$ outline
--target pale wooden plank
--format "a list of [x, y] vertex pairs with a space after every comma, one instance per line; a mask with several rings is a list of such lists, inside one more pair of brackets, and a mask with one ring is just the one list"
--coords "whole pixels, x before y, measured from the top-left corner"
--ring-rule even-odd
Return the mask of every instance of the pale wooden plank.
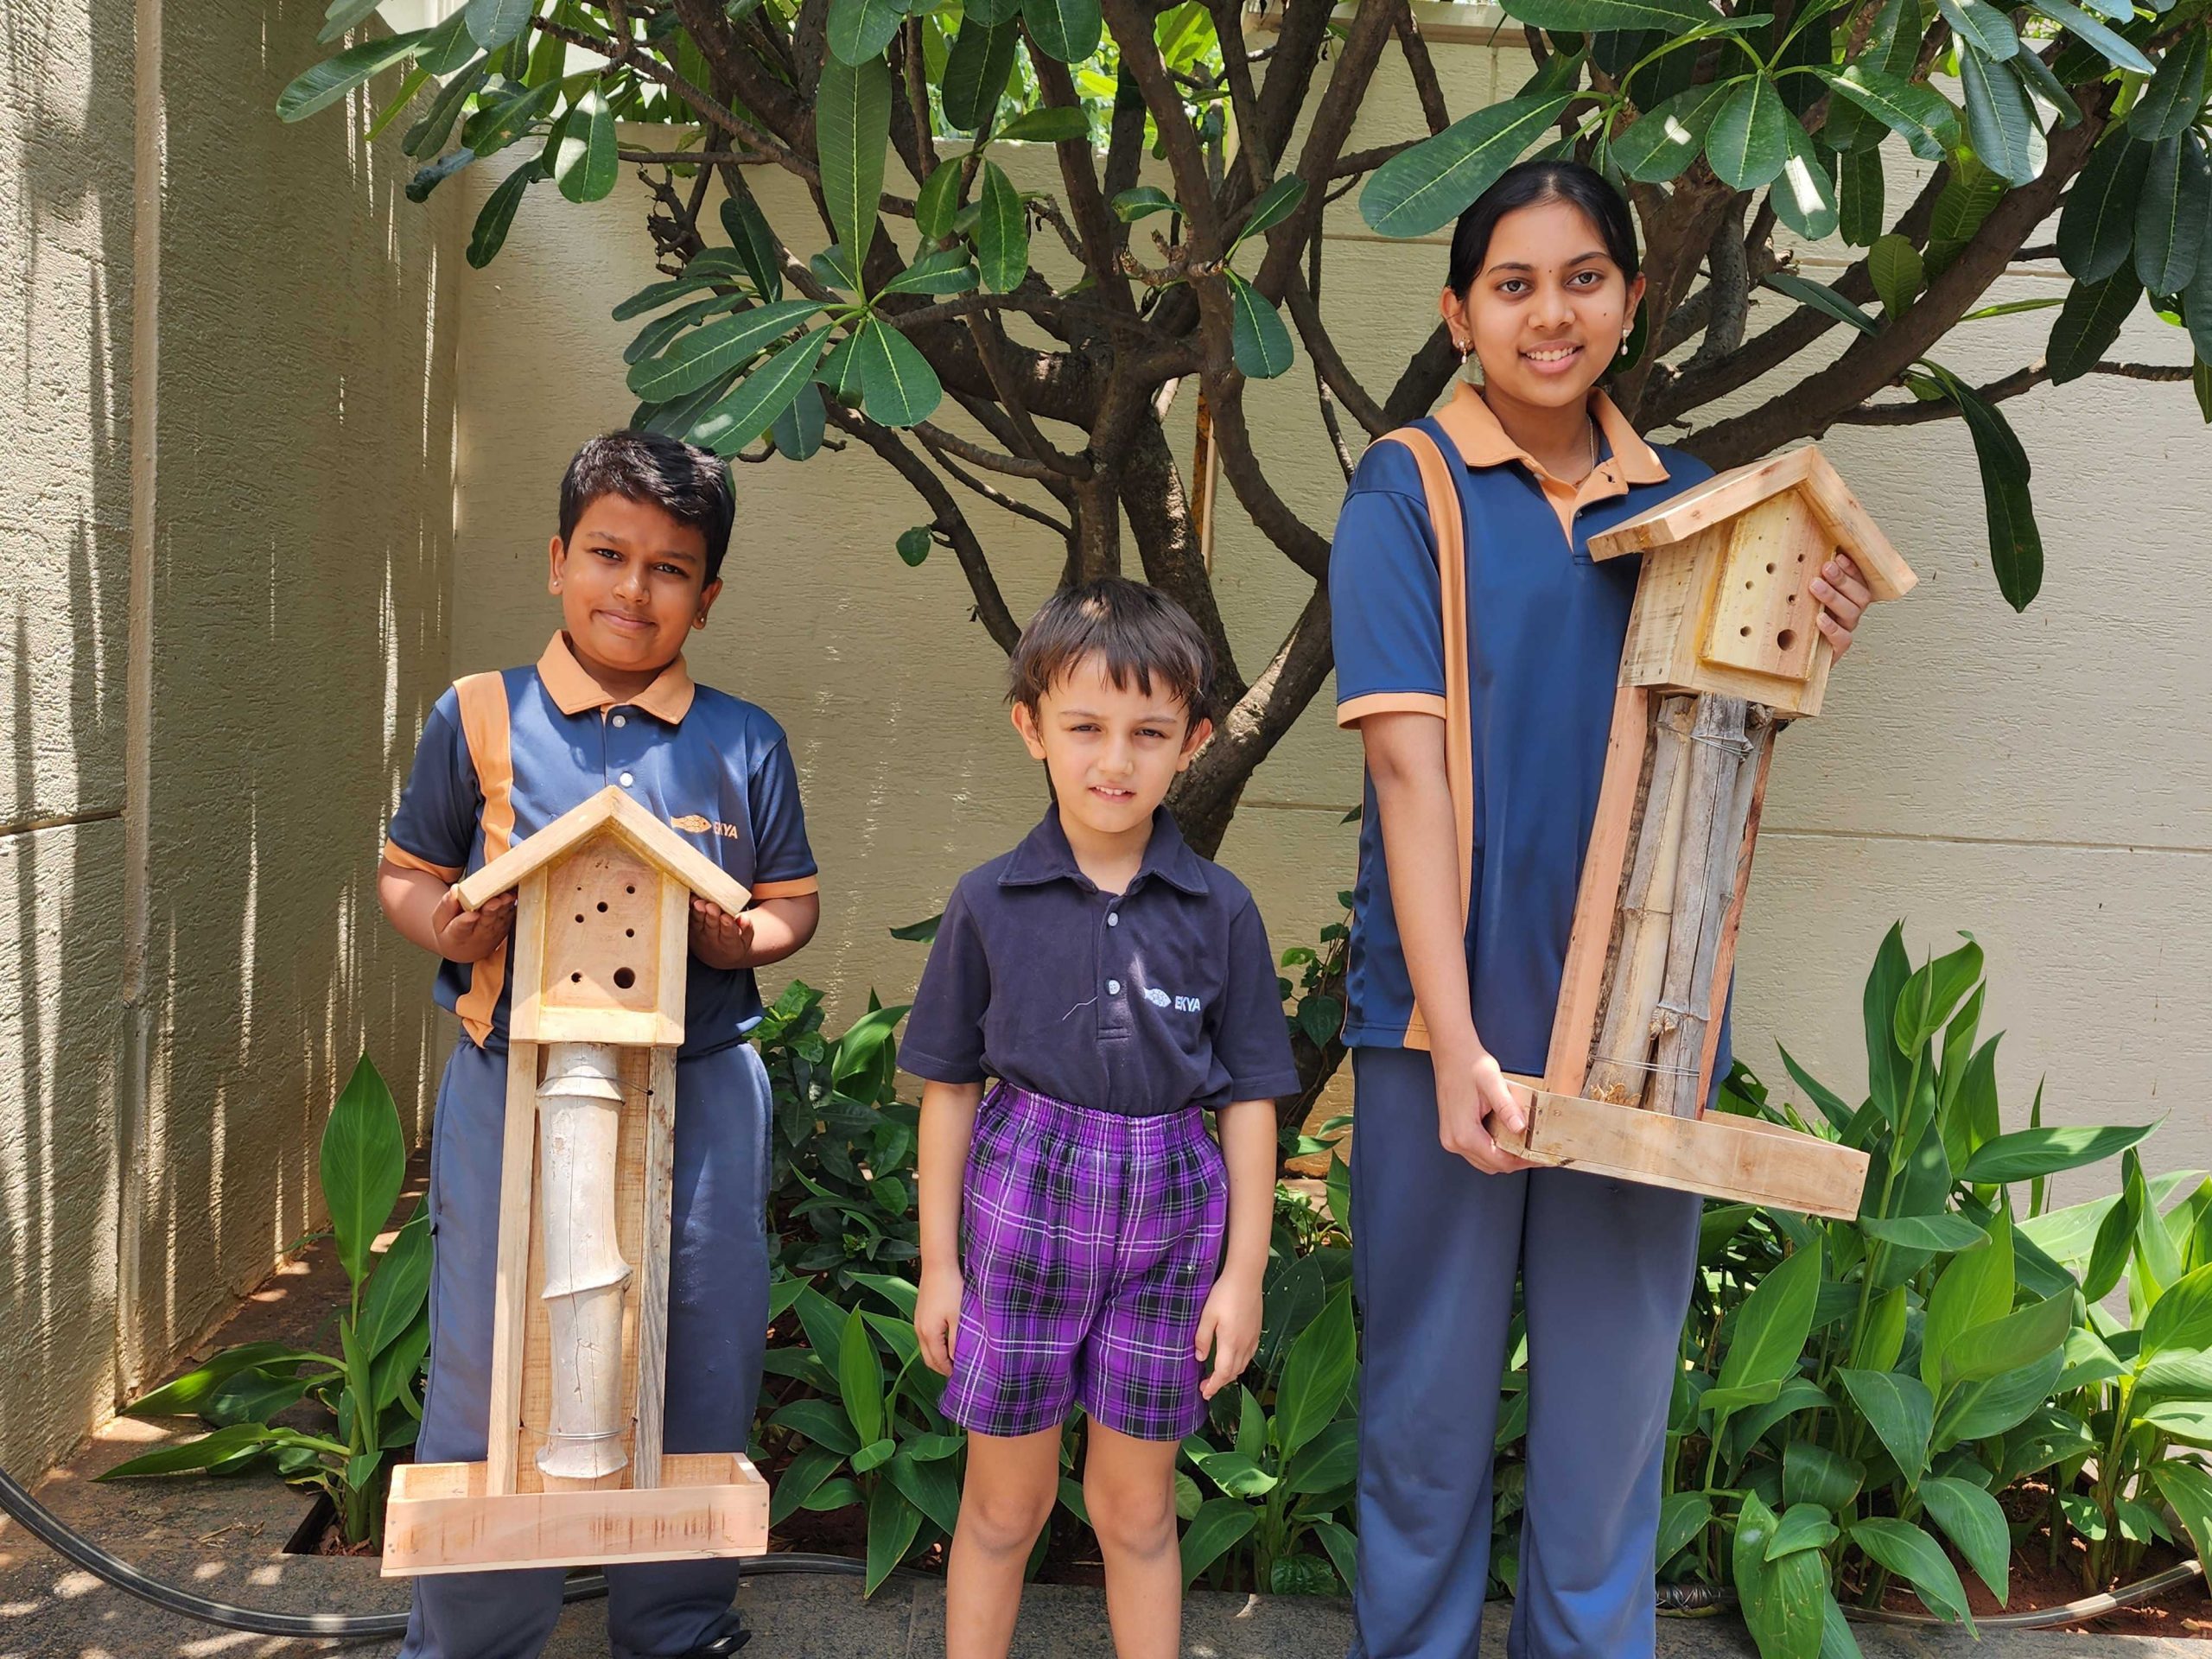
[[677, 1091], [677, 1051], [671, 1046], [652, 1050], [647, 1097], [644, 1104], [644, 1141], [639, 1199], [640, 1232], [637, 1291], [638, 1327], [634, 1381], [636, 1432], [632, 1459], [632, 1485], [649, 1489], [662, 1483], [672, 1193], [672, 1174]]
[[1827, 524], [1840, 546], [1838, 550], [1847, 552], [1866, 578], [1876, 601], [1900, 598], [1917, 585], [1917, 576], [1830, 464], [1814, 449], [1815, 461], [1804, 479], [1803, 493]]
[[487, 1439], [487, 1491], [499, 1495], [517, 1491], [517, 1429], [522, 1420], [524, 1359], [529, 1323], [537, 1304], [528, 1276], [531, 1259], [538, 1046], [527, 1039], [510, 1039], [502, 1154]]
[[1581, 1088], [1603, 983], [1605, 958], [1613, 933], [1636, 795], [1649, 735], [1649, 695], [1638, 686], [1618, 688], [1592, 837], [1585, 857], [1546, 1065], [1548, 1085], [1570, 1094]]
[[678, 880], [664, 876], [660, 884], [656, 944], [658, 966], [658, 1000], [655, 1009], [660, 1016], [662, 1034], [655, 1037], [656, 1045], [682, 1044], [686, 1013], [685, 999], [688, 979], [690, 893]]
[[490, 1491], [486, 1465], [401, 1465], [395, 1468], [385, 1519], [382, 1573], [389, 1578], [490, 1568], [512, 1569], [756, 1555], [766, 1552], [769, 1489], [765, 1478], [741, 1453], [672, 1455], [664, 1461], [665, 1484], [657, 1489], [497, 1494]]
[[458, 884], [462, 904], [473, 909], [570, 851], [605, 827], [613, 826], [642, 852], [685, 882], [688, 887], [734, 913], [749, 903], [749, 891], [618, 787], [610, 785]]
[[1816, 1136], [1726, 1114], [1683, 1118], [1524, 1087], [1516, 1089], [1530, 1119], [1524, 1133], [1498, 1132], [1498, 1146], [1533, 1162], [1733, 1201], [1747, 1202], [1834, 1218], [1855, 1217], [1863, 1191], [1869, 1156]]
[[495, 895], [519, 885], [527, 876], [557, 859], [612, 819], [622, 791], [609, 785], [559, 817], [545, 828], [528, 836], [457, 885], [462, 905], [474, 910]]
[[546, 878], [542, 869], [525, 878], [519, 887], [511, 941], [509, 983], [512, 988], [509, 1023], [510, 1038], [535, 1041], [535, 1023], [543, 978], [543, 950], [548, 909]]
[[1804, 480], [1815, 466], [1824, 463], [1811, 446], [1723, 473], [1588, 539], [1592, 557], [1600, 560], [1685, 542]]
[[1802, 498], [1795, 494], [1766, 501], [1732, 522], [1724, 565], [1700, 646], [1700, 661], [1802, 682], [1809, 673], [1814, 643], [1821, 637], [1814, 620], [1821, 607], [1810, 588], [1830, 553], [1825, 527]]
[[1782, 722], [1770, 723], [1762, 734], [1733, 891], [1719, 939], [1713, 981], [1713, 1001], [1700, 1052], [1697, 1098], [1701, 1105], [1710, 1096], [1717, 1058], [1718, 1037], [1732, 982], [1732, 968], [1776, 742]]

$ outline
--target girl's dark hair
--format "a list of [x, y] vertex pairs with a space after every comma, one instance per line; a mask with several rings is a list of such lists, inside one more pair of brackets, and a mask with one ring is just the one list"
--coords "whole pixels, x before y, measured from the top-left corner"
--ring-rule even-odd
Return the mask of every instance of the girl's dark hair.
[[1505, 214], [1522, 207], [1550, 201], [1565, 201], [1579, 208], [1599, 230], [1606, 251], [1627, 278], [1633, 279], [1640, 270], [1640, 257], [1628, 203], [1595, 168], [1571, 160], [1530, 160], [1510, 168], [1460, 215], [1452, 237], [1447, 283], [1453, 294], [1463, 297], [1481, 271], [1496, 225]]
[[1209, 648], [1197, 624], [1179, 604], [1156, 588], [1115, 575], [1056, 592], [1033, 617], [1016, 644], [1009, 665], [1008, 701], [1035, 710], [1052, 685], [1090, 654], [1102, 657], [1108, 679], [1116, 689], [1127, 690], [1133, 682], [1144, 696], [1153, 696], [1156, 681], [1161, 691], [1184, 705], [1192, 721], [1208, 716], [1212, 664]]
[[564, 474], [560, 493], [558, 530], [564, 543], [572, 538], [576, 524], [593, 499], [612, 493], [659, 508], [677, 521], [700, 530], [705, 543], [705, 582], [716, 581], [725, 557], [734, 515], [734, 491], [728, 461], [709, 451], [659, 434], [626, 428], [588, 441], [575, 454]]

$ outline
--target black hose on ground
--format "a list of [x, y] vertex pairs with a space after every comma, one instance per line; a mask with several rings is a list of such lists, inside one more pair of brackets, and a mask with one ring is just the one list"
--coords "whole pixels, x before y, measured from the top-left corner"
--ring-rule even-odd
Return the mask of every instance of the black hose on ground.
[[[405, 1633], [406, 1612], [378, 1614], [293, 1613], [242, 1608], [156, 1580], [69, 1529], [3, 1469], [0, 1469], [0, 1508], [60, 1555], [116, 1587], [174, 1613], [226, 1629], [272, 1636], [357, 1639], [396, 1637]], [[745, 1560], [741, 1570], [747, 1576], [799, 1573], [861, 1575], [865, 1564], [851, 1558], [817, 1554], [779, 1553]], [[607, 1585], [602, 1573], [572, 1577], [564, 1586], [563, 1600], [576, 1603], [605, 1595]]]

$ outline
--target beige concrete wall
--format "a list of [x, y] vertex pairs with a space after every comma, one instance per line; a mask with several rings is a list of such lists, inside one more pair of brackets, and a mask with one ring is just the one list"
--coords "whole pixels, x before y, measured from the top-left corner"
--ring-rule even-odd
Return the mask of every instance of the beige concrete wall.
[[[2179, 1108], [2151, 1153], [2157, 1166], [2212, 1165], [2212, 1131], [2196, 1102], [2212, 1078], [2212, 1046], [2186, 992], [2212, 969], [2212, 730], [2196, 713], [2212, 683], [2200, 645], [2212, 603], [2190, 574], [2212, 529], [2212, 448], [2184, 388], [2098, 378], [2006, 406], [2032, 455], [2050, 569], [2041, 601], [2023, 618], [2004, 607], [1990, 576], [1971, 445], [1956, 423], [1898, 429], [1837, 428], [1823, 445], [1925, 578], [1916, 594], [1875, 620], [1832, 689], [1827, 713], [1789, 736], [1777, 766], [1738, 976], [1740, 1052], [1777, 1083], [1777, 1039], [1847, 1092], [1864, 1084], [1858, 988], [1884, 930], [1904, 917], [1916, 956], [1968, 929], [1989, 950], [1993, 986], [1984, 1031], [2008, 1028], [1999, 1071], [2008, 1117], [2022, 1121], [2038, 1077], [2053, 1119], [2143, 1120]], [[902, 481], [863, 452], [738, 469], [741, 512], [729, 598], [692, 656], [702, 675], [762, 702], [791, 728], [823, 873], [825, 925], [791, 967], [852, 1011], [872, 986], [889, 1001], [909, 994], [923, 955], [882, 930], [932, 912], [957, 873], [1004, 848], [1035, 816], [1043, 793], [998, 711], [999, 653], [966, 618], [967, 589], [943, 554], [910, 571], [891, 552], [893, 537], [924, 514]], [[525, 207], [498, 265], [465, 276], [454, 671], [529, 658], [556, 621], [538, 573], [559, 467], [575, 442], [627, 416], [619, 354], [635, 326], [607, 321], [611, 305], [650, 278], [641, 194], [630, 186], [588, 211], [544, 197]], [[1327, 691], [1255, 779], [1222, 854], [1257, 890], [1279, 946], [1312, 935], [1349, 880], [1354, 833], [1338, 821], [1358, 791], [1357, 746], [1330, 726]], [[1349, 201], [1332, 210], [1323, 306], [1354, 369], [1380, 389], [1430, 327], [1445, 248], [1373, 239]], [[1342, 491], [1303, 362], [1248, 398], [1282, 493], [1314, 524], [1331, 524]], [[1262, 660], [1304, 598], [1305, 583], [1241, 518], [1224, 487], [1217, 576], [1231, 634], [1249, 663]], [[1942, 360], [1973, 379], [1990, 378], [2040, 355], [2050, 312], [1968, 325], [1943, 344]], [[1057, 562], [1051, 537], [981, 503], [974, 508], [1018, 614], [1046, 591]], [[1517, 53], [1440, 40], [1436, 53], [1455, 112], [1512, 92], [1527, 72]], [[1419, 129], [1408, 85], [1389, 57], [1350, 147], [1385, 142]], [[2145, 361], [2183, 361], [2178, 334], [2139, 319], [2120, 349]], [[2064, 291], [2053, 267], [2008, 274], [1993, 299]], [[1489, 26], [1496, 14], [1423, 7], [1431, 22]], [[463, 175], [474, 208], [497, 178], [482, 167]], [[1779, 315], [1787, 302], [1762, 298], [1753, 327]]]
[[[0, 306], [0, 721], [11, 753], [0, 786], [0, 1462], [22, 1470], [60, 1451], [110, 1405], [121, 1373], [163, 1365], [319, 1219], [315, 1154], [329, 1100], [364, 1046], [386, 1067], [418, 1128], [436, 1035], [426, 1007], [427, 964], [380, 924], [371, 887], [375, 847], [421, 715], [446, 678], [452, 449], [451, 213], [406, 204], [395, 135], [368, 144], [358, 108], [288, 130], [270, 112], [282, 85], [317, 58], [321, 3], [232, 0], [185, 8], [119, 0], [37, 0], [6, 8], [0, 207], [13, 282]], [[127, 955], [144, 947], [143, 1020], [124, 1009]], [[155, 326], [133, 341], [133, 273]], [[166, 22], [159, 70], [137, 29]], [[132, 526], [143, 535], [140, 589], [130, 587]], [[143, 672], [142, 715], [134, 731], [129, 692]], [[133, 397], [143, 477], [133, 496]]]

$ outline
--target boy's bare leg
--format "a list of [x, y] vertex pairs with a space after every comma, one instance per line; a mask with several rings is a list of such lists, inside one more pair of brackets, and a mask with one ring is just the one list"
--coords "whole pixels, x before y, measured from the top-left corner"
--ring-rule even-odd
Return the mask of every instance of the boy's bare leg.
[[1058, 1427], [1028, 1435], [1007, 1438], [970, 1433], [961, 1505], [948, 1565], [946, 1644], [947, 1659], [1004, 1659], [1011, 1645], [1027, 1557], [1057, 1499], [1061, 1431]]
[[1088, 1423], [1084, 1486], [1090, 1519], [1102, 1547], [1110, 1624], [1118, 1659], [1175, 1659], [1179, 1653], [1183, 1581], [1173, 1491], [1173, 1461], [1179, 1447], [1176, 1442], [1139, 1440], [1094, 1421]]

